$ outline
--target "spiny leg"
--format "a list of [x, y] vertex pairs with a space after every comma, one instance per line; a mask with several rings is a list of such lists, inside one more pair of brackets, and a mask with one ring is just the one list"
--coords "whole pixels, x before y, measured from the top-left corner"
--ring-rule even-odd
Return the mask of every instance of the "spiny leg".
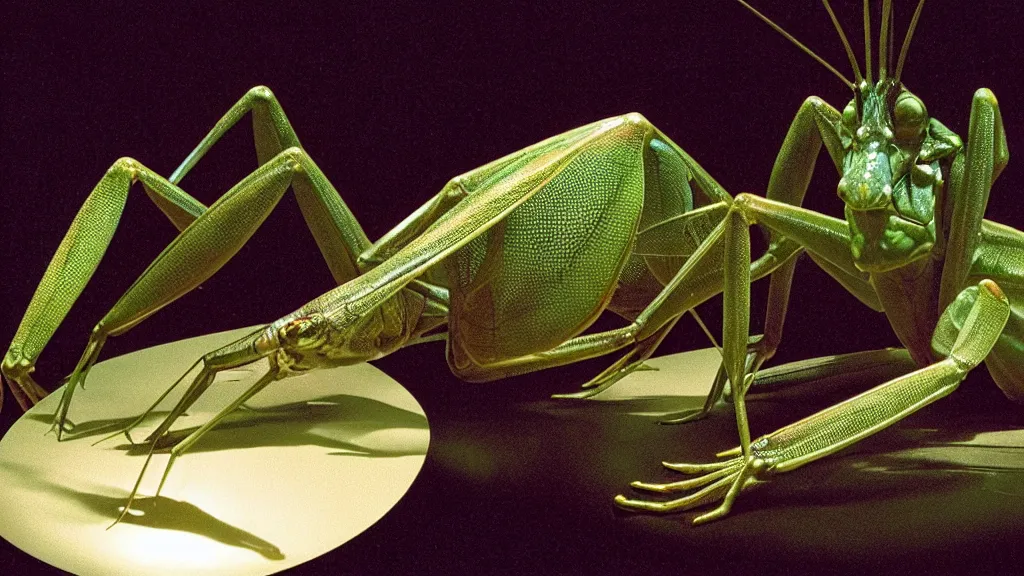
[[[168, 246], [142, 274], [92, 331], [86, 349], [66, 385], [55, 415], [58, 438], [60, 440], [75, 389], [83, 384], [107, 337], [125, 332], [167, 304], [186, 293], [213, 274], [249, 237], [287, 188], [292, 168], [279, 162], [278, 165], [260, 169], [226, 194], [221, 200], [203, 214]], [[223, 213], [238, 212], [238, 197], [263, 201], [263, 207], [253, 202], [253, 209], [246, 214], [250, 222], [236, 220], [226, 223]], [[143, 167], [140, 171], [148, 180], [174, 186]], [[270, 194], [257, 194], [265, 188], [270, 188]]]
[[[616, 504], [634, 511], [665, 511], [680, 510], [710, 504], [721, 498], [726, 480], [732, 482], [722, 502], [715, 510], [695, 518], [694, 524], [721, 518], [728, 513], [735, 498], [743, 489], [766, 475], [790, 471], [836, 452], [886, 428], [956, 389], [968, 372], [984, 360], [1002, 332], [1010, 313], [1009, 301], [994, 282], [984, 279], [977, 286], [967, 289], [958, 303], [944, 314], [936, 331], [937, 349], [948, 345], [949, 353], [947, 357], [926, 367], [889, 381], [758, 439], [750, 445], [750, 452], [736, 457], [743, 447], [724, 452], [721, 456], [733, 456], [730, 460], [709, 465], [665, 464], [670, 468], [689, 473], [706, 473], [696, 482], [663, 485], [633, 484], [638, 488], [663, 492], [711, 483], [711, 488], [672, 502], [653, 502], [617, 497]], [[722, 469], [731, 470], [726, 477], [719, 476]], [[962, 306], [971, 305], [965, 314]], [[946, 342], [954, 334], [953, 343]]]
[[[336, 282], [341, 284], [358, 275], [357, 257], [360, 253], [370, 248], [371, 244], [356, 219], [335, 189], [318, 169], [307, 173], [305, 178], [296, 179], [291, 184], [305, 220]], [[251, 89], [231, 107], [167, 180], [176, 184], [185, 176], [225, 133], [251, 112], [255, 146], [259, 166], [264, 165], [286, 149], [302, 147], [283, 109], [270, 89], [264, 86], [258, 86]]]
[[[303, 309], [312, 314], [337, 316], [341, 309], [357, 319], [373, 313], [374, 308], [420, 277], [439, 260], [469, 239], [485, 230], [539, 189], [544, 182], [546, 173], [560, 169], [561, 165], [542, 154], [560, 146], [566, 148], [562, 153], [572, 154], [575, 146], [606, 135], [606, 123], [596, 123], [553, 138], [453, 180], [451, 184], [462, 189], [462, 180], [485, 180], [490, 168], [503, 169], [508, 163], [529, 164], [535, 160], [542, 161], [543, 171], [529, 170], [521, 177], [515, 172], [507, 175], [512, 186], [489, 189], [482, 187], [476, 202], [471, 205], [457, 200], [478, 186], [470, 181], [464, 190], [453, 193], [453, 204], [446, 198], [436, 198], [433, 202], [448, 205], [448, 210], [434, 219], [435, 225], [407, 242], [392, 255], [360, 276], [309, 302]], [[255, 218], [249, 225], [244, 223], [233, 224], [232, 214], [237, 211], [248, 214], [258, 211], [230, 192], [178, 238], [166, 253], [172, 253], [180, 241], [205, 247], [215, 253], [219, 250], [204, 233], [195, 231], [220, 208], [226, 212], [222, 225], [252, 230], [263, 218]], [[243, 191], [254, 187], [262, 174], [274, 169], [281, 162], [291, 158], [291, 184], [316, 168], [300, 149], [289, 148], [233, 189], [243, 196]], [[158, 438], [190, 403], [213, 381], [210, 370], [203, 370], [195, 380], [183, 400], [153, 435]], [[269, 184], [275, 191], [265, 210], [270, 209], [290, 183], [288, 179]], [[431, 298], [447, 299], [442, 286], [432, 288], [427, 282], [422, 286]], [[156, 263], [147, 272], [158, 270], [163, 275], [177, 275], [177, 267]], [[620, 118], [615, 123], [628, 133], [635, 124]], [[421, 217], [408, 218], [405, 224], [419, 225]], [[252, 346], [243, 345], [238, 352], [253, 351]], [[221, 258], [226, 261], [232, 253], [221, 253]], [[379, 245], [403, 243], [382, 241]], [[211, 369], [206, 357], [204, 369]], [[310, 177], [314, 186], [319, 179]], [[141, 278], [134, 288], [144, 283]], [[441, 193], [447, 195], [450, 187]]]
[[[813, 96], [806, 99], [799, 108], [776, 157], [766, 190], [765, 196], [769, 199], [799, 206], [803, 203], [823, 144], [837, 169], [841, 166], [843, 147], [833, 128], [841, 116], [838, 110], [819, 98]], [[756, 372], [761, 365], [773, 356], [781, 340], [784, 322], [797, 260], [794, 256], [773, 272], [770, 280], [763, 335], [746, 343], [746, 347], [749, 358], [746, 362], [747, 373]], [[791, 242], [783, 235], [769, 228], [769, 252], [777, 244]], [[723, 389], [726, 375], [721, 370], [716, 379], [716, 388]]]
[[[840, 113], [825, 101], [813, 96], [806, 99], [799, 108], [776, 158], [766, 191], [767, 198], [797, 206], [803, 203], [822, 145], [839, 169], [844, 147], [831, 127], [840, 119]], [[776, 266], [771, 275], [764, 331], [761, 336], [750, 339], [747, 345], [746, 373], [756, 373], [760, 366], [773, 356], [780, 342], [797, 259], [790, 239], [771, 230], [767, 254], [790, 255]], [[728, 378], [723, 365], [718, 372], [703, 407], [699, 410], [662, 422], [674, 424], [693, 421], [705, 417], [721, 399], [728, 383]], [[858, 297], [871, 297], [870, 287], [857, 271], [853, 271], [851, 280], [842, 280], [845, 285], [854, 283]], [[812, 255], [815, 262], [821, 262]]]
[[[833, 128], [840, 118], [840, 112], [818, 97], [811, 96], [804, 101], [792, 122], [774, 163], [766, 191], [766, 198], [771, 201], [782, 202], [799, 207], [804, 200], [822, 145], [826, 150], [838, 170], [842, 168], [843, 146]], [[770, 280], [763, 334], [749, 339], [747, 343], [746, 374], [757, 373], [761, 365], [772, 357], [780, 344], [797, 260], [792, 257], [773, 272]], [[808, 251], [811, 259], [867, 306], [877, 311], [882, 309], [865, 274], [844, 260], [837, 264], [813, 251]], [[678, 423], [692, 421], [706, 416], [724, 394], [728, 383], [728, 378], [723, 366], [718, 373], [704, 407], [697, 411], [665, 423]], [[770, 235], [768, 252], [778, 251], [780, 246], [794, 241], [783, 231], [768, 226]], [[828, 251], [830, 258], [836, 251]]]
[[[827, 103], [816, 97], [808, 97], [798, 110], [776, 159], [767, 188], [766, 198], [799, 207], [805, 197], [822, 144], [839, 169], [844, 147], [831, 127], [840, 117], [839, 112]], [[749, 338], [746, 347], [745, 373], [756, 375], [761, 365], [772, 357], [780, 343], [797, 259], [795, 252], [771, 274], [763, 335]], [[866, 305], [880, 312], [881, 307], [866, 276], [842, 258], [838, 250], [844, 246], [832, 246], [827, 252], [830, 257], [839, 257], [840, 264], [836, 264], [814, 252], [808, 252], [811, 259]], [[668, 424], [691, 422], [707, 416], [725, 393], [729, 381], [724, 364], [718, 372], [702, 408], [661, 422]], [[775, 228], [768, 227], [770, 234], [767, 254], [791, 252], [793, 240]]]

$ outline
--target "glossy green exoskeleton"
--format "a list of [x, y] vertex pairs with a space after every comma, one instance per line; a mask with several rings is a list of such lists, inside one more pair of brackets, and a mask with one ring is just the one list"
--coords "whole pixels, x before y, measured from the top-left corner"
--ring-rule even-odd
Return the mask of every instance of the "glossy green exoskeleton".
[[[891, 1], [883, 1], [878, 80], [872, 80], [870, 43], [867, 47], [866, 77], [861, 75], [855, 56], [827, 1], [824, 0], [855, 71], [853, 83], [832, 68], [851, 88], [855, 96], [841, 112], [817, 98], [809, 98], [799, 110], [775, 164], [767, 198], [742, 193], [735, 198], [722, 225], [726, 257], [723, 363], [732, 385], [741, 447], [719, 455], [731, 458], [710, 464], [666, 464], [667, 468], [702, 476], [669, 484], [633, 483], [634, 488], [662, 493], [698, 489], [685, 497], [665, 502], [617, 497], [616, 502], [627, 509], [662, 512], [687, 509], [722, 500], [717, 508], [694, 519], [696, 524], [726, 515], [737, 495], [746, 487], [770, 475], [791, 470], [835, 452], [889, 426], [926, 405], [952, 392], [972, 368], [984, 361], [996, 383], [1010, 399], [1024, 401], [1024, 232], [983, 219], [990, 188], [1007, 162], [1008, 152], [998, 105], [989, 89], [975, 92], [966, 143], [928, 114], [925, 104], [899, 81], [909, 43], [924, 2], [918, 4], [894, 72], [890, 74]], [[743, 399], [760, 364], [772, 355], [779, 341], [793, 272], [792, 260], [772, 275], [765, 337], [748, 345], [750, 252], [748, 226], [758, 224], [772, 232], [770, 254], [794, 243], [866, 306], [884, 312], [905, 350], [886, 350], [827, 358], [807, 366], [803, 379], [839, 372], [906, 367], [908, 373], [751, 442]], [[838, 219], [798, 207], [822, 143], [841, 174], [837, 190], [845, 205], [845, 219]], [[864, 0], [865, 38], [870, 40], [869, 1]], [[709, 398], [708, 407], [722, 392], [721, 381]], [[756, 14], [791, 39], [785, 32], [755, 10]]]

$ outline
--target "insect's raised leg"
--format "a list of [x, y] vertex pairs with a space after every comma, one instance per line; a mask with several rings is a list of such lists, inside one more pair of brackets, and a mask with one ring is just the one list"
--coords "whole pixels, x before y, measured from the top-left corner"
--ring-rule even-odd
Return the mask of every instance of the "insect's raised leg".
[[[181, 231], [206, 210], [205, 206], [178, 188], [159, 178], [133, 159], [123, 158], [114, 163], [86, 199], [57, 250], [36, 291], [0, 367], [21, 407], [26, 410], [47, 394], [31, 377], [38, 357], [96, 269], [115, 231], [132, 184], [137, 181], [142, 183], [146, 193]], [[89, 356], [99, 352], [94, 345], [89, 351]], [[0, 401], [3, 390], [0, 385]]]
[[[85, 352], [64, 390], [57, 414], [58, 436], [63, 427], [74, 390], [85, 378], [106, 338], [124, 333], [164, 306], [193, 289], [212, 275], [235, 254], [255, 231], [290, 186], [297, 182], [303, 182], [296, 190], [311, 189], [318, 198], [338, 198], [336, 193], [310, 158], [300, 148], [289, 148], [259, 168], [230, 190], [175, 239], [142, 274], [93, 330]], [[162, 178], [146, 171], [146, 177], [158, 183]], [[353, 263], [356, 255], [350, 254]], [[174, 186], [164, 180], [166, 186]]]
[[[371, 246], [359, 223], [321, 171], [307, 173], [306, 178], [297, 179], [291, 183], [302, 213], [337, 283], [340, 284], [358, 275], [356, 260], [359, 254]], [[249, 90], [218, 122], [167, 180], [176, 184], [185, 176], [225, 133], [251, 112], [255, 146], [259, 165], [263, 165], [288, 148], [302, 148], [299, 140], [274, 94], [266, 86], [258, 86]]]
[[952, 216], [949, 222], [949, 235], [942, 272], [939, 299], [939, 309], [945, 309], [963, 288], [967, 279], [979, 242], [981, 227], [989, 196], [991, 186], [1007, 163], [1009, 154], [999, 106], [993, 93], [987, 89], [981, 88], [973, 96], [966, 150], [958, 153], [951, 168], [949, 191], [943, 202], [952, 203]]
[[[840, 119], [840, 112], [818, 97], [809, 97], [803, 102], [792, 123], [776, 158], [766, 191], [767, 199], [798, 206], [803, 202], [823, 144], [837, 169], [841, 170], [843, 146], [832, 126]], [[750, 339], [747, 345], [746, 373], [756, 373], [760, 366], [772, 357], [780, 344], [797, 258], [790, 258], [771, 274], [763, 334]], [[814, 261], [864, 303], [875, 310], [882, 310], [865, 274], [851, 267], [838, 267], [813, 252], [809, 254]], [[666, 420], [665, 423], [682, 423], [705, 417], [721, 398], [729, 382], [724, 365], [719, 371], [703, 408], [679, 418]], [[783, 251], [779, 246], [793, 241], [770, 228], [769, 250]]]
[[[184, 230], [207, 209], [176, 185], [225, 132], [251, 111], [258, 159], [263, 164], [286, 148], [298, 146], [298, 140], [279, 104], [269, 89], [261, 86], [248, 91], [215, 126], [170, 178], [164, 180], [133, 159], [125, 158], [116, 161], [84, 203], [52, 260], [30, 304], [0, 368], [20, 405], [26, 409], [47, 394], [31, 377], [37, 358], [94, 272], [115, 231], [132, 183], [140, 182], [147, 194], [179, 230]], [[308, 173], [308, 179], [297, 179], [293, 184], [303, 214], [335, 278], [340, 283], [356, 275], [356, 256], [371, 246], [357, 221], [319, 170]], [[86, 350], [84, 367], [95, 361], [101, 345], [98, 340]], [[0, 405], [4, 396], [0, 386]]]
[[964, 377], [988, 355], [1002, 331], [1010, 314], [1010, 302], [994, 282], [985, 279], [976, 286], [967, 289], [944, 314], [936, 331], [937, 349], [946, 348], [949, 352], [946, 358], [914, 372], [892, 380], [760, 438], [750, 444], [750, 451], [743, 455], [742, 447], [721, 454], [732, 459], [708, 465], [666, 464], [669, 468], [688, 473], [704, 473], [703, 477], [684, 483], [667, 485], [633, 484], [638, 488], [663, 492], [707, 486], [701, 491], [675, 501], [659, 502], [629, 499], [620, 495], [615, 499], [619, 505], [631, 510], [660, 512], [679, 511], [712, 503], [728, 492], [719, 508], [695, 518], [694, 523], [701, 523], [719, 518], [727, 514], [736, 495], [745, 487], [770, 474], [786, 472], [836, 452], [881, 430], [955, 390]]

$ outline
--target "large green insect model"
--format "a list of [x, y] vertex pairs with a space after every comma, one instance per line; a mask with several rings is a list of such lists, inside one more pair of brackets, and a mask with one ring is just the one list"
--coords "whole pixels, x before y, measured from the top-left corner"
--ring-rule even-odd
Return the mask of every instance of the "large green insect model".
[[[866, 70], [864, 74], [826, 0], [855, 72], [852, 82], [826, 63], [853, 90], [854, 98], [841, 112], [814, 96], [802, 104], [780, 150], [764, 197], [743, 193], [734, 198], [682, 149], [639, 114], [622, 115], [571, 130], [453, 178], [439, 193], [376, 242], [370, 242], [340, 196], [304, 150], [276, 98], [266, 87], [254, 88], [235, 104], [168, 179], [127, 157], [116, 161], [89, 195], [46, 271], [1, 366], [18, 404], [27, 409], [47, 394], [31, 377], [37, 358], [90, 278], [111, 240], [130, 190], [136, 182], [181, 232], [95, 326], [81, 359], [65, 385], [54, 422], [58, 440], [65, 431], [71, 401], [108, 337], [120, 335], [209, 278], [240, 249], [290, 188], [338, 286], [277, 321], [196, 361], [199, 371], [177, 403], [148, 439], [150, 456], [178, 418], [207, 390], [218, 373], [267, 358], [269, 369], [239, 398], [171, 448], [161, 487], [174, 461], [215, 425], [267, 385], [312, 369], [370, 361], [416, 343], [446, 338], [448, 362], [455, 375], [470, 381], [492, 380], [625, 350], [623, 356], [570, 397], [594, 395], [644, 364], [677, 321], [701, 302], [723, 292], [723, 366], [703, 409], [681, 420], [705, 416], [731, 384], [741, 445], [712, 464], [665, 464], [696, 478], [667, 484], [633, 483], [633, 488], [661, 493], [689, 491], [683, 498], [660, 502], [616, 496], [616, 504], [635, 511], [676, 511], [721, 502], [694, 523], [725, 516], [737, 495], [752, 483], [835, 453], [953, 391], [970, 370], [982, 362], [1008, 398], [1024, 402], [1024, 232], [983, 219], [991, 185], [1009, 159], [998, 105], [992, 92], [981, 88], [974, 95], [966, 143], [927, 113], [924, 103], [899, 81], [923, 0], [919, 3], [894, 68], [890, 0], [883, 1], [877, 80], [872, 78], [868, 0], [864, 0]], [[847, 370], [906, 368], [908, 373], [758, 439], [750, 440], [744, 398], [760, 367], [778, 347], [797, 255], [804, 252], [866, 306], [885, 313], [906, 350], [884, 350], [827, 358], [806, 365], [802, 379]], [[177, 185], [226, 131], [251, 112], [260, 166], [207, 208]], [[841, 174], [837, 191], [846, 204], [844, 220], [800, 207], [822, 145]], [[750, 281], [771, 275], [764, 336], [749, 338]], [[605, 308], [626, 319], [627, 326], [598, 333], [583, 333]], [[766, 253], [751, 261], [749, 227], [757, 224], [771, 233]], [[137, 494], [148, 457], [121, 517]], [[151, 410], [185, 379], [184, 375], [155, 401]]]

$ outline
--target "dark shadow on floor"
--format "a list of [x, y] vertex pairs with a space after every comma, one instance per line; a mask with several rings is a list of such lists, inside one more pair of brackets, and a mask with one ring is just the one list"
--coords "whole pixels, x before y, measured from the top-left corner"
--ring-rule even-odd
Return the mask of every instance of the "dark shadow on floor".
[[[132, 505], [132, 513], [126, 515], [122, 522], [156, 529], [171, 530], [192, 533], [231, 546], [250, 550], [270, 560], [280, 560], [286, 558], [277, 546], [251, 533], [231, 525], [205, 512], [193, 504], [164, 497], [137, 497]], [[0, 466], [11, 472], [11, 476], [32, 490], [48, 492], [57, 498], [74, 501], [78, 505], [112, 522], [119, 515], [128, 495], [111, 496], [98, 493], [79, 491], [51, 482], [32, 468], [9, 462], [0, 462]], [[109, 529], [116, 533], [116, 525]]]
[[[372, 457], [393, 457], [424, 454], [425, 444], [397, 444], [384, 447], [362, 445], [354, 439], [371, 433], [392, 429], [409, 429], [426, 430], [429, 424], [423, 415], [365, 397], [337, 394], [309, 400], [256, 408], [242, 408], [228, 416], [190, 449], [190, 453], [237, 449], [261, 446], [319, 446], [339, 451], [333, 454]], [[65, 441], [81, 441], [122, 430], [137, 417], [87, 421], [76, 425], [74, 434]], [[143, 441], [146, 432], [161, 421], [167, 411], [153, 411], [132, 435], [135, 444], [124, 443], [114, 446], [132, 455], [148, 455], [149, 445]], [[199, 428], [194, 426], [170, 431], [157, 445], [158, 450], [167, 450]], [[49, 415], [29, 414], [29, 419], [49, 423]], [[127, 440], [123, 434], [106, 441], [112, 443]]]

